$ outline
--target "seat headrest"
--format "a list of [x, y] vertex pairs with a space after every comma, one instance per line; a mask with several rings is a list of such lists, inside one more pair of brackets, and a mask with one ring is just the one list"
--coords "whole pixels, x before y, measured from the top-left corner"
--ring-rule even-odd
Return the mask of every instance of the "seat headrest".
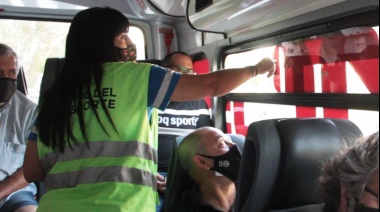
[[28, 93], [26, 80], [24, 72], [22, 65], [19, 69], [19, 71], [17, 77], [17, 90], [24, 94], [25, 95], [29, 94]]
[[333, 154], [346, 145], [343, 137], [336, 126], [332, 121], [323, 119], [312, 119], [308, 120], [290, 119], [288, 120], [280, 120], [277, 125], [279, 134], [281, 141], [281, 157], [278, 181], [278, 186], [272, 207], [277, 208], [290, 208], [305, 205], [314, 204], [319, 202], [318, 188], [316, 183], [320, 172], [320, 163], [325, 159]]
[[362, 134], [355, 124], [347, 120], [310, 118], [311, 119], [282, 119], [266, 120], [253, 123], [249, 126], [245, 144], [239, 176], [237, 194], [234, 211], [244, 212], [247, 211], [305, 211], [304, 208], [310, 208], [306, 211], [320, 211], [321, 205], [319, 197], [317, 180], [320, 174], [320, 168], [321, 162], [333, 154], [337, 152], [351, 140], [358, 139]]
[[46, 61], [44, 69], [44, 71], [41, 83], [40, 92], [40, 100], [52, 86], [59, 75], [63, 67], [64, 62], [64, 58], [48, 58]]
[[245, 136], [238, 134], [227, 134], [231, 139], [231, 141], [235, 143], [239, 148], [242, 152], [244, 148], [245, 139]]

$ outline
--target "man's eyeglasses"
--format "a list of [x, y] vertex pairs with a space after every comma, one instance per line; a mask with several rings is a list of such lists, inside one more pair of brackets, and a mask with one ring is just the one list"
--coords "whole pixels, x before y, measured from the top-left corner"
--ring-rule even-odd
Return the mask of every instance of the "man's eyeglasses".
[[188, 69], [187, 67], [179, 65], [174, 65], [170, 66], [173, 67], [177, 68], [177, 70], [184, 74], [191, 74], [195, 73], [195, 70], [191, 69]]

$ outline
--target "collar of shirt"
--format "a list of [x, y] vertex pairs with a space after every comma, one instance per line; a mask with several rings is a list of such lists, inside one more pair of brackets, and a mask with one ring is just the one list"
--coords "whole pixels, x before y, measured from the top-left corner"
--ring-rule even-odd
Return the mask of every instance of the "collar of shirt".
[[0, 106], [0, 113], [1, 113], [7, 108], [9, 108], [10, 104], [11, 101], [13, 97], [9, 100], [9, 101], [4, 104]]

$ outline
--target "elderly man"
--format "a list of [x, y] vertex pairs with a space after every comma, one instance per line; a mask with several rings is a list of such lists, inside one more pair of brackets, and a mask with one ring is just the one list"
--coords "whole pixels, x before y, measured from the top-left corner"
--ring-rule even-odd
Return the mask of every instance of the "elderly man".
[[181, 164], [183, 168], [195, 182], [194, 186], [191, 190], [184, 193], [180, 202], [173, 211], [191, 212], [232, 211], [236, 193], [236, 183], [239, 171], [241, 156], [241, 152], [237, 145], [231, 142], [230, 137], [226, 135], [221, 131], [212, 127], [204, 127], [196, 130], [184, 138], [179, 147], [178, 156]]
[[36, 211], [37, 207], [37, 203], [35, 199], [36, 187], [33, 183], [29, 184], [24, 178], [22, 166], [26, 147], [26, 143], [30, 128], [35, 117], [35, 113], [36, 105], [32, 102], [24, 95], [16, 90], [16, 82], [18, 71], [18, 59], [16, 54], [9, 46], [0, 43], [0, 211], [6, 211], [25, 212]]
[[379, 212], [379, 133], [377, 132], [368, 137], [367, 139], [359, 141], [351, 146], [350, 148], [344, 150], [327, 161], [323, 163], [322, 170], [322, 174], [320, 178], [320, 189], [325, 206], [324, 211], [329, 212]]

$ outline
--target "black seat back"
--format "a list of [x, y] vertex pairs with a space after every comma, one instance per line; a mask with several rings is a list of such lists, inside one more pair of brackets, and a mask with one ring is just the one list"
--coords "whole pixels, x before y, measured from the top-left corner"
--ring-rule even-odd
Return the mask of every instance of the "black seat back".
[[17, 90], [24, 94], [25, 95], [29, 94], [28, 93], [28, 91], [27, 84], [25, 74], [23, 67], [21, 66], [19, 69], [19, 71], [17, 77]]
[[234, 211], [244, 212], [253, 211], [261, 212], [264, 211], [273, 211], [306, 212], [321, 211], [322, 206], [319, 198], [317, 180], [320, 173], [320, 163], [325, 159], [335, 153], [349, 142], [356, 139], [362, 135], [361, 131], [351, 122], [347, 120], [309, 118], [311, 119], [289, 119], [267, 120], [252, 123], [249, 127], [246, 139], [239, 176], [237, 194]]
[[48, 58], [46, 61], [44, 69], [44, 71], [41, 83], [40, 92], [40, 99], [46, 94], [47, 90], [49, 90], [50, 89], [60, 73], [63, 67], [64, 62], [64, 58]]
[[[178, 147], [181, 142], [185, 136], [180, 136], [176, 138], [176, 142], [173, 146], [173, 149], [170, 158], [168, 171], [167, 182], [167, 186], [164, 199], [163, 210], [165, 212], [169, 212], [172, 207], [178, 204], [180, 200], [183, 193], [188, 190], [193, 186], [194, 182], [191, 178], [183, 169], [179, 161], [177, 153], [178, 153]], [[226, 134], [229, 135], [232, 141], [238, 145], [241, 150], [244, 148], [245, 136], [236, 134]]]

